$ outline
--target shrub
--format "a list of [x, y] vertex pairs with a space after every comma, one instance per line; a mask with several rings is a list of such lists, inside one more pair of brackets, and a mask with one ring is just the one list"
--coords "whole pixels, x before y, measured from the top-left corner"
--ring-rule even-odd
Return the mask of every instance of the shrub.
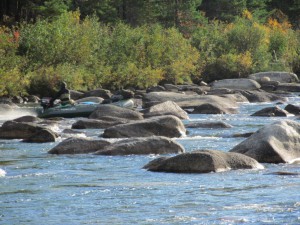
[[10, 30], [6, 27], [0, 27], [0, 95], [19, 95], [25, 93], [25, 89], [27, 82], [26, 78], [22, 75], [21, 71], [21, 67], [23, 63], [23, 59], [19, 56], [17, 54], [19, 43], [19, 32]]

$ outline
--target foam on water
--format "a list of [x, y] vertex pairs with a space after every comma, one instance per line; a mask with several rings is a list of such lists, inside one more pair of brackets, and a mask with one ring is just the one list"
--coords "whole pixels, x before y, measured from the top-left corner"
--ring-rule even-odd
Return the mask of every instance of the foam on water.
[[0, 169], [0, 177], [4, 177], [6, 174], [6, 172], [2, 169]]
[[24, 108], [19, 107], [21, 108], [9, 109], [1, 109], [0, 107], [0, 121], [4, 121], [11, 120], [24, 116], [36, 116], [38, 115], [37, 111], [33, 108]]

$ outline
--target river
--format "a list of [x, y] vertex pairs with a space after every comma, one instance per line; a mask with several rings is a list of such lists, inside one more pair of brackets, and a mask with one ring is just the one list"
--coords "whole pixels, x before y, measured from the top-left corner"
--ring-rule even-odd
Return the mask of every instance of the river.
[[[296, 164], [264, 164], [265, 170], [241, 170], [203, 174], [186, 174], [160, 173], [145, 171], [142, 167], [157, 156], [153, 155], [139, 156], [112, 156], [78, 155], [51, 155], [46, 153], [61, 141], [69, 136], [65, 134], [54, 143], [24, 143], [19, 140], [0, 140], [0, 224], [28, 224], [32, 225], [49, 224], [158, 224], [300, 224], [300, 176], [294, 175], [286, 175], [282, 176], [271, 174], [279, 171], [300, 173], [300, 166]], [[189, 135], [175, 139], [184, 146], [187, 152], [198, 149], [214, 149], [227, 151], [245, 139], [243, 138], [231, 138], [231, 134], [252, 132], [257, 130], [263, 126], [287, 118], [278, 117], [274, 118], [256, 117], [250, 117], [253, 112], [276, 103], [246, 103], [239, 106], [239, 114], [233, 115], [190, 115], [190, 121], [223, 121], [232, 125], [231, 129], [189, 129]], [[84, 130], [79, 136], [98, 138], [103, 130]], [[69, 127], [76, 119], [67, 119], [59, 126], [53, 128], [59, 131]], [[19, 117], [22, 113], [16, 112], [0, 116], [1, 123], [8, 119]], [[297, 104], [300, 99], [297, 94], [289, 97], [289, 103]], [[292, 116], [287, 119], [297, 120], [296, 116]], [[283, 108], [286, 104], [278, 105]]]

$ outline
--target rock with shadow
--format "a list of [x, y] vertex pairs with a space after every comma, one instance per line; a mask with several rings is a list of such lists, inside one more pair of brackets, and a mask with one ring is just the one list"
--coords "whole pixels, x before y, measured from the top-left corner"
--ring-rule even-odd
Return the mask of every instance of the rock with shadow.
[[106, 138], [118, 138], [139, 137], [160, 136], [170, 137], [171, 138], [176, 137], [180, 137], [186, 134], [186, 130], [183, 123], [178, 117], [169, 115], [165, 116], [152, 117], [147, 119], [136, 121], [126, 124], [122, 124], [111, 127], [104, 130], [103, 137]]
[[165, 101], [167, 102], [160, 103], [150, 107], [142, 111], [144, 115], [144, 118], [147, 118], [157, 116], [168, 115], [172, 115], [176, 116], [181, 119], [187, 119], [189, 118], [187, 113], [174, 102], [172, 101]]
[[58, 135], [49, 129], [48, 129], [43, 126], [34, 123], [28, 122], [27, 122], [6, 121], [0, 128], [0, 139], [24, 139], [24, 141], [33, 142], [53, 142]]
[[104, 148], [109, 145], [110, 145], [110, 142], [103, 140], [93, 140], [85, 138], [78, 138], [72, 137], [67, 139], [66, 139], [50, 150], [47, 152], [50, 154], [81, 154], [92, 153]]
[[264, 163], [291, 163], [296, 159], [300, 157], [300, 123], [290, 120], [282, 120], [269, 125], [267, 125], [260, 129], [245, 140], [229, 151], [244, 154], [255, 159], [259, 162]]
[[202, 122], [191, 122], [187, 124], [185, 124], [185, 127], [188, 128], [206, 128], [210, 129], [227, 128], [232, 128], [233, 126], [222, 121], [206, 121]]
[[291, 104], [289, 104], [283, 109], [290, 113], [296, 115], [300, 115], [300, 106], [295, 105]]
[[112, 117], [122, 118], [130, 120], [142, 120], [143, 118], [142, 114], [139, 112], [131, 109], [123, 108], [118, 106], [107, 104], [102, 104], [104, 105], [99, 105], [95, 111], [89, 116], [89, 119], [101, 119], [101, 118], [109, 116]]
[[100, 155], [135, 155], [156, 154], [175, 154], [182, 153], [185, 151], [183, 147], [172, 139], [166, 137], [156, 136], [150, 136], [152, 137], [132, 138], [126, 139], [115, 142], [94, 153]]
[[290, 114], [285, 110], [284, 110], [277, 106], [273, 106], [275, 107], [268, 107], [260, 110], [252, 114], [251, 116], [270, 117], [286, 117]]
[[200, 173], [221, 172], [230, 170], [245, 169], [263, 169], [263, 166], [254, 159], [239, 153], [232, 153], [215, 150], [199, 150], [191, 152], [180, 154], [173, 157], [161, 157], [154, 160], [150, 162], [142, 168], [155, 172], [161, 172], [184, 173]]
[[105, 116], [98, 119], [92, 119], [84, 118], [77, 121], [73, 124], [72, 125], [72, 129], [105, 129], [110, 127], [113, 126], [121, 124], [125, 124], [134, 121], [132, 120], [116, 117]]

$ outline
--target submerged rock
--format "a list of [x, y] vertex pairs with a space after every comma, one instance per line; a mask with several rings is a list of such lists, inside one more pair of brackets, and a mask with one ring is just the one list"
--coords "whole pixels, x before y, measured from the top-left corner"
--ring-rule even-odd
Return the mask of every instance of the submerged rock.
[[259, 162], [264, 163], [289, 163], [296, 159], [300, 157], [300, 123], [293, 121], [289, 120], [285, 120], [276, 122], [270, 125], [265, 126], [253, 134], [248, 138], [229, 151], [231, 152], [235, 152], [244, 154], [255, 159]]
[[181, 154], [173, 157], [161, 157], [150, 162], [142, 168], [152, 171], [157, 172], [189, 173], [199, 173], [220, 172], [229, 170], [244, 169], [262, 169], [263, 166], [253, 159], [247, 156], [240, 154], [236, 153], [232, 153], [215, 150], [200, 150]]
[[50, 150], [47, 152], [50, 154], [77, 154], [92, 153], [104, 148], [105, 147], [110, 144], [110, 142], [103, 140], [92, 140], [85, 138], [76, 138], [72, 137], [67, 139], [66, 139]]
[[166, 154], [183, 153], [185, 150], [181, 145], [169, 138], [156, 136], [141, 138], [131, 138], [124, 140], [118, 141], [111, 144], [96, 152], [95, 154], [100, 155], [128, 155], [135, 154], [133, 155], [150, 154]]
[[185, 125], [186, 128], [211, 128], [209, 129], [216, 128], [232, 128], [233, 126], [222, 121], [210, 122], [211, 121], [207, 122], [209, 121], [205, 122], [192, 122], [191, 124], [191, 122]]

